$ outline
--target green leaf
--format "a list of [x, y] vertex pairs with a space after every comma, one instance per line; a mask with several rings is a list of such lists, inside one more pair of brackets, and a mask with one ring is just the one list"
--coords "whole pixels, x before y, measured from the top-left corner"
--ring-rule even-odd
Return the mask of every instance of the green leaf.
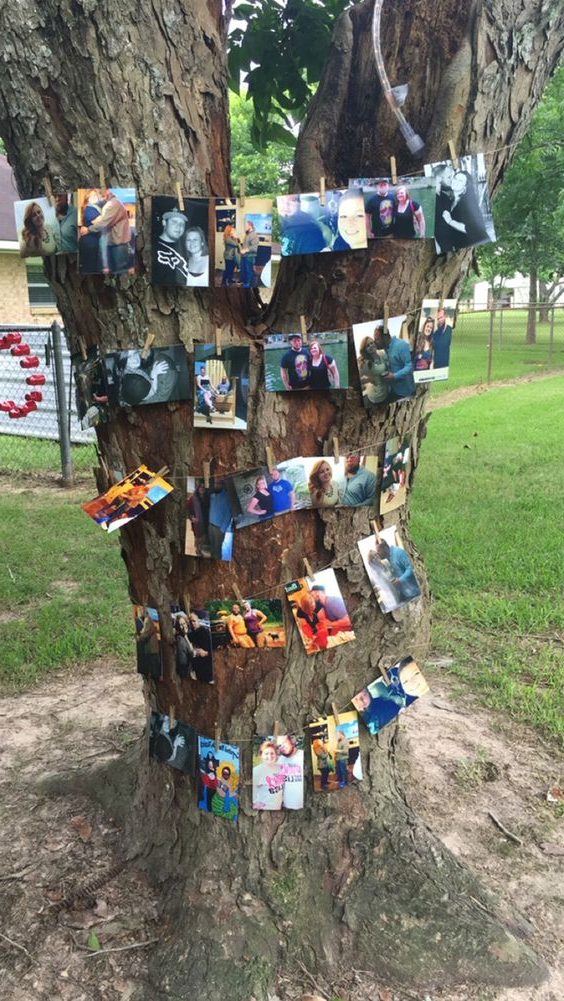
[[93, 951], [100, 951], [102, 947], [96, 932], [93, 929], [88, 936], [87, 947]]

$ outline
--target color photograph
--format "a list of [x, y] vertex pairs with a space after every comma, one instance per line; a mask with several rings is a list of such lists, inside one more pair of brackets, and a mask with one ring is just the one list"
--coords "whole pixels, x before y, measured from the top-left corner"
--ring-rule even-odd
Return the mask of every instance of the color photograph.
[[359, 692], [351, 701], [358, 711], [362, 720], [372, 735], [379, 733], [381, 729], [397, 718], [403, 711], [420, 697], [430, 690], [418, 666], [412, 657], [408, 656], [387, 669], [388, 681], [380, 677]]
[[80, 507], [101, 527], [109, 533], [123, 527], [150, 509], [170, 493], [173, 489], [172, 485], [148, 469], [145, 465], [141, 465], [117, 484], [112, 485], [106, 492]]
[[369, 409], [414, 396], [415, 386], [411, 348], [404, 325], [406, 314], [389, 318], [387, 331], [384, 330], [384, 319], [379, 319], [358, 324], [352, 326], [355, 352], [360, 379], [364, 406]]
[[282, 601], [278, 599], [268, 599], [258, 598], [246, 600], [240, 602], [220, 599], [209, 602], [207, 608], [211, 623], [211, 633], [213, 648], [227, 647], [250, 649], [282, 648], [287, 644]]
[[150, 721], [149, 752], [150, 756], [161, 762], [177, 769], [186, 774], [195, 775], [198, 737], [194, 728], [188, 724], [176, 721], [172, 727], [169, 715], [152, 711]]
[[273, 224], [273, 200], [267, 198], [247, 197], [242, 205], [240, 199], [215, 199], [215, 287], [271, 287], [272, 228]]
[[264, 345], [265, 371], [265, 387], [268, 392], [287, 392], [303, 390], [320, 391], [347, 389], [349, 385], [348, 350], [348, 332], [344, 331], [327, 331], [304, 336], [296, 331], [286, 334], [276, 333], [266, 337]]
[[198, 741], [199, 760], [198, 793], [200, 810], [228, 820], [237, 821], [239, 805], [240, 747], [220, 742], [218, 752], [214, 740], [200, 735]]
[[152, 284], [167, 287], [207, 287], [210, 283], [209, 247], [209, 198], [183, 198], [184, 208], [180, 209], [177, 198], [166, 196], [153, 196], [152, 202], [151, 224], [152, 228], [151, 249], [152, 261], [151, 278]]
[[142, 355], [142, 351], [138, 349], [110, 353], [105, 356], [106, 375], [109, 400], [111, 404], [122, 407], [172, 402], [190, 399], [188, 356], [183, 344], [149, 349], [146, 359]]
[[46, 197], [14, 202], [15, 221], [21, 257], [41, 257], [56, 254], [76, 254], [78, 249], [77, 214], [74, 195], [69, 193], [53, 195], [53, 206]]
[[195, 349], [194, 427], [210, 429], [246, 431], [249, 391], [249, 348], [245, 346], [224, 346], [219, 354], [216, 344], [196, 344]]
[[305, 469], [310, 505], [315, 508], [372, 506], [376, 504], [378, 457], [373, 455], [352, 454], [340, 457], [337, 461], [333, 456], [301, 458]]
[[187, 476], [187, 488], [185, 546], [185, 555], [229, 561], [233, 555], [234, 525], [230, 496], [225, 479], [211, 476], [208, 488], [205, 479]]
[[413, 355], [415, 383], [423, 383], [448, 379], [452, 338], [456, 320], [457, 299], [423, 299]]
[[396, 525], [380, 531], [377, 536], [373, 535], [359, 541], [358, 546], [369, 578], [382, 612], [388, 613], [420, 597], [421, 589], [410, 557], [404, 549]]
[[386, 443], [380, 490], [380, 514], [384, 515], [396, 509], [405, 504], [411, 466], [411, 435], [407, 434], [403, 438], [395, 437], [389, 439]]
[[414, 176], [407, 178], [402, 178], [394, 185], [391, 178], [356, 178], [349, 181], [349, 188], [361, 188], [363, 193], [366, 216], [367, 231], [369, 239], [379, 239], [390, 237], [394, 239], [407, 240], [431, 238], [434, 236], [435, 215], [435, 187], [431, 178]]
[[277, 205], [281, 235], [281, 256], [290, 256], [362, 249], [367, 247], [366, 222], [362, 192], [355, 189], [326, 191], [323, 206], [318, 192], [277, 196]]
[[308, 655], [312, 655], [354, 640], [355, 636], [351, 621], [334, 572], [331, 568], [316, 573], [311, 577], [298, 579], [285, 585], [286, 594], [290, 604], [293, 616]]
[[158, 610], [147, 606], [133, 605], [137, 660], [137, 672], [143, 676], [155, 680], [162, 680], [162, 656], [160, 623]]
[[337, 791], [348, 787], [354, 780], [359, 781], [363, 778], [359, 741], [358, 715], [356, 711], [340, 712], [338, 725], [334, 716], [321, 717], [307, 727], [310, 740], [314, 792]]
[[461, 156], [458, 168], [449, 160], [425, 165], [425, 175], [433, 178], [435, 185], [435, 242], [437, 254], [442, 254], [489, 242], [495, 242], [496, 238], [488, 187], [484, 153]]
[[97, 188], [95, 189], [80, 189], [77, 193], [78, 228], [78, 265], [80, 274], [134, 274], [136, 269], [136, 229], [137, 195], [135, 188]]
[[310, 507], [304, 463], [303, 458], [296, 458], [277, 464], [270, 472], [266, 465], [234, 475], [230, 478], [235, 526], [238, 529], [285, 514], [298, 509]]
[[193, 609], [187, 612], [184, 606], [171, 606], [171, 613], [175, 645], [175, 664], [177, 674], [183, 679], [187, 678], [209, 684], [214, 684], [212, 641], [210, 619], [207, 610]]
[[275, 736], [255, 736], [253, 744], [252, 799], [252, 808], [259, 811], [268, 810], [303, 809], [303, 801], [304, 739], [302, 735], [287, 734]]

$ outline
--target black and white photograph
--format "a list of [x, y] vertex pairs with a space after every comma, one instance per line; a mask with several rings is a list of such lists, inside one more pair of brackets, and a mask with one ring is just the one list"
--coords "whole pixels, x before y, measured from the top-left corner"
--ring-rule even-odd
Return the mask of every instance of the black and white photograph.
[[448, 379], [452, 338], [456, 320], [457, 299], [423, 299], [413, 355], [414, 361], [414, 378], [416, 383], [426, 383]]
[[412, 176], [408, 178], [400, 178], [395, 185], [389, 177], [372, 178], [357, 178], [349, 180], [349, 188], [362, 188], [366, 216], [367, 234], [369, 239], [377, 239], [390, 238], [402, 240], [428, 239], [434, 237], [435, 211], [435, 188], [432, 178]]
[[198, 743], [198, 736], [196, 730], [188, 724], [176, 721], [171, 725], [170, 715], [152, 711], [150, 719], [149, 752], [151, 757], [186, 774], [195, 775]]
[[425, 175], [433, 178], [435, 183], [435, 236], [436, 252], [440, 254], [490, 242], [495, 242], [496, 238], [488, 187], [484, 153], [462, 156], [457, 167], [449, 160], [425, 165]]
[[415, 386], [411, 345], [404, 325], [406, 314], [389, 318], [387, 330], [384, 329], [384, 319], [378, 319], [357, 324], [352, 326], [355, 352], [360, 380], [364, 406], [369, 409], [414, 396]]
[[195, 350], [194, 377], [195, 381], [194, 400], [194, 427], [210, 429], [246, 431], [249, 393], [249, 348], [245, 346], [233, 345], [222, 346], [220, 350], [216, 344], [196, 344]]
[[362, 249], [367, 248], [367, 237], [363, 195], [357, 188], [327, 191], [322, 205], [319, 192], [278, 196], [277, 203], [281, 235], [281, 253], [283, 257], [290, 256]]
[[72, 367], [74, 372], [76, 408], [81, 427], [85, 429], [96, 426], [109, 420], [109, 401], [105, 365], [98, 346], [92, 346], [87, 350], [85, 358], [80, 351], [71, 356]]
[[247, 288], [270, 287], [272, 279], [271, 270], [273, 211], [273, 199], [258, 197], [248, 197], [243, 201], [237, 198], [225, 199], [215, 199], [215, 287], [230, 287], [237, 286]]
[[152, 202], [152, 283], [159, 286], [180, 287], [208, 287], [210, 283], [209, 218], [209, 198], [183, 198], [184, 209], [180, 209], [177, 198], [166, 196], [154, 196]]
[[364, 565], [382, 612], [388, 613], [420, 597], [421, 589], [411, 559], [404, 548], [396, 526], [394, 525], [380, 531], [377, 535], [372, 535], [357, 542]]
[[183, 344], [164, 347], [151, 348], [143, 358], [144, 351], [137, 349], [110, 353], [105, 356], [106, 377], [109, 401], [113, 406], [126, 407], [186, 400], [191, 398], [187, 352]]
[[180, 678], [198, 681], [208, 684], [214, 684], [212, 642], [210, 620], [208, 612], [202, 609], [191, 609], [187, 612], [183, 605], [172, 605], [171, 614], [175, 644], [175, 654], [176, 672]]

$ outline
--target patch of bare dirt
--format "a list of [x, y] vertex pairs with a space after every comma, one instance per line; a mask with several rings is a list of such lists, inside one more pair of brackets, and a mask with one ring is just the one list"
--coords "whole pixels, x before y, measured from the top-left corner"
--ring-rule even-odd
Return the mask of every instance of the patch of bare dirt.
[[463, 399], [477, 395], [481, 395], [497, 388], [518, 386], [522, 384], [552, 378], [558, 374], [562, 374], [561, 370], [555, 369], [536, 373], [531, 373], [508, 380], [493, 381], [489, 384], [481, 384], [461, 387], [436, 397], [430, 396], [427, 409], [431, 411], [454, 405]]

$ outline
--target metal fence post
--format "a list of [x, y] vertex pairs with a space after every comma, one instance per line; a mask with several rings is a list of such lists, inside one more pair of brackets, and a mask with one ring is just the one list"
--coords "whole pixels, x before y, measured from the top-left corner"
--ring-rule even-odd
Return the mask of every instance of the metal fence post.
[[548, 367], [551, 368], [553, 364], [554, 338], [555, 309], [553, 305], [551, 312], [550, 326], [549, 345], [549, 350]]
[[62, 333], [60, 325], [55, 320], [51, 326], [51, 340], [53, 352], [55, 376], [55, 390], [61, 459], [62, 479], [63, 486], [71, 488], [74, 484], [74, 476], [69, 429], [68, 414], [63, 357], [62, 352]]
[[489, 339], [488, 352], [488, 360], [487, 383], [490, 384], [492, 380], [493, 354], [494, 336], [494, 311], [493, 308], [490, 312]]

